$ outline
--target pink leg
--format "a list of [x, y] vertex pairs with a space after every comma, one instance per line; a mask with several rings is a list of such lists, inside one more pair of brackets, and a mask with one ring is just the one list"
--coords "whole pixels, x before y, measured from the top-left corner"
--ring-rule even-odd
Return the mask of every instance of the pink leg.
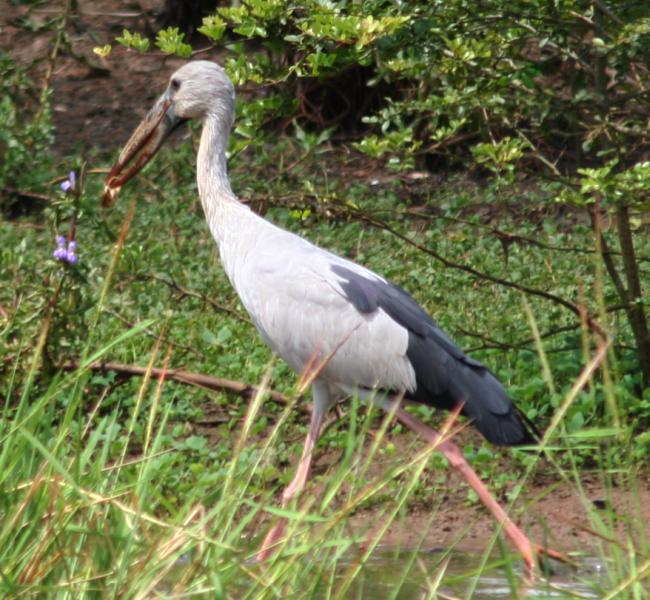
[[[313, 408], [309, 430], [306, 437], [302, 453], [295, 476], [291, 482], [284, 490], [282, 496], [282, 508], [286, 507], [295, 495], [299, 494], [304, 488], [309, 477], [314, 447], [319, 437], [325, 416], [333, 401], [328, 386], [325, 382], [315, 381], [312, 386], [313, 396]], [[278, 542], [282, 539], [287, 521], [284, 517], [270, 529], [266, 536], [257, 555], [257, 561], [266, 561], [273, 553]]]
[[425, 424], [400, 406], [395, 409], [395, 400], [374, 398], [374, 402], [387, 411], [394, 410], [396, 418], [409, 428], [421, 435], [443, 453], [453, 467], [460, 472], [501, 526], [521, 555], [524, 561], [528, 577], [532, 580], [536, 564], [536, 556], [542, 554], [563, 562], [569, 562], [566, 556], [561, 553], [533, 544], [523, 532], [508, 516], [502, 507], [495, 499], [464, 457], [461, 450], [451, 441], [443, 438], [440, 434]]

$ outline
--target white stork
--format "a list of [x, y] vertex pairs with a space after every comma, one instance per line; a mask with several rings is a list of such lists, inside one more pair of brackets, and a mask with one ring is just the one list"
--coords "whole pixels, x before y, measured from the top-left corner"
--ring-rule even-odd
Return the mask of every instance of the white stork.
[[[512, 522], [463, 457], [460, 449], [399, 406], [400, 397], [449, 410], [459, 409], [491, 443], [509, 445], [534, 442], [528, 426], [496, 378], [485, 366], [463, 353], [409, 294], [372, 271], [320, 248], [258, 216], [238, 200], [231, 188], [226, 165], [226, 149], [234, 117], [235, 97], [234, 87], [223, 69], [212, 62], [199, 60], [184, 65], [173, 74], [166, 90], [130, 138], [106, 180], [104, 204], [110, 205], [122, 186], [149, 161], [172, 130], [185, 120], [198, 119], [203, 125], [197, 161], [198, 188], [207, 223], [217, 245], [223, 267], [264, 341], [299, 374], [319, 360], [323, 362], [312, 384], [313, 406], [311, 422], [295, 477], [282, 495], [284, 505], [303, 489], [309, 475], [312, 453], [326, 413], [338, 397], [356, 394], [372, 400], [435, 445], [464, 476], [522, 555], [528, 570], [532, 572], [538, 547]], [[277, 525], [267, 536], [259, 556], [265, 558], [283, 533], [282, 525]]]

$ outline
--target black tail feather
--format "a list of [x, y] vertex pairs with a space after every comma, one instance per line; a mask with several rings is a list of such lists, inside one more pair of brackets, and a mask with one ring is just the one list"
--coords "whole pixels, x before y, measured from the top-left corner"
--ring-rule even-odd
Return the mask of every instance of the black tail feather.
[[541, 435], [527, 417], [516, 408], [503, 386], [484, 365], [468, 357], [455, 347], [455, 356], [446, 348], [440, 348], [430, 339], [411, 336], [408, 354], [416, 374], [417, 388], [410, 396], [415, 400], [423, 403], [450, 410], [461, 404], [463, 414], [469, 418], [477, 429], [487, 440], [496, 445], [519, 445], [534, 444]]
[[466, 365], [461, 363], [458, 375], [460, 380], [452, 384], [449, 390], [454, 398], [463, 402], [463, 413], [472, 419], [474, 425], [487, 440], [496, 445], [520, 445], [535, 444], [540, 435], [533, 423], [515, 406], [502, 385], [485, 366]]

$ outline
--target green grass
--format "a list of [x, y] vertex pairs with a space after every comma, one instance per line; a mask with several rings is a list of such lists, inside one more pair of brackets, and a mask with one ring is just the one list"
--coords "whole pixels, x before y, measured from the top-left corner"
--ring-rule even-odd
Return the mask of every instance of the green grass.
[[[378, 454], [391, 459], [391, 439], [401, 429], [352, 401], [346, 419], [328, 430], [318, 446], [339, 452], [342, 460], [288, 511], [278, 511], [278, 491], [291, 477], [308, 420], [303, 411], [256, 396], [249, 402], [237, 396], [146, 377], [132, 378], [87, 369], [92, 361], [172, 367], [254, 383], [265, 382], [293, 398], [296, 377], [264, 347], [226, 280], [197, 201], [189, 146], [163, 153], [145, 176], [125, 190], [116, 209], [100, 212], [100, 177], [90, 174], [78, 199], [51, 190], [56, 200], [43, 211], [0, 222], [0, 275], [0, 388], [4, 401], [0, 423], [0, 586], [3, 597], [146, 597], [184, 595], [247, 598], [285, 597], [324, 598], [364, 597], [378, 576], [370, 575], [382, 528], [372, 527], [373, 541], [364, 545], [348, 524], [351, 514], [374, 506], [389, 525], [427, 498], [435, 524], [435, 493], [445, 484], [422, 476], [424, 468], [446, 468], [434, 450], [415, 446], [408, 460], [387, 459], [385, 469], [370, 469]], [[287, 174], [275, 166], [294, 163], [301, 150], [288, 138], [262, 153], [237, 155], [232, 165], [233, 188], [268, 209], [268, 217], [327, 248], [360, 261], [408, 289], [464, 347], [494, 346], [496, 341], [513, 347], [479, 348], [472, 354], [494, 368], [528, 416], [551, 428], [544, 457], [468, 444], [464, 451], [488, 483], [514, 500], [539, 473], [580, 490], [585, 471], [602, 480], [612, 496], [621, 488], [635, 489], [650, 441], [639, 425], [650, 417], [650, 397], [638, 398], [627, 327], [619, 313], [609, 313], [605, 324], [615, 337], [614, 350], [590, 377], [584, 392], [570, 390], [596, 351], [595, 340], [580, 327], [541, 338], [538, 334], [575, 323], [572, 314], [552, 303], [445, 268], [410, 243], [359, 220], [359, 210], [447, 257], [491, 274], [551, 292], [596, 311], [613, 297], [593, 255], [551, 251], [524, 243], [511, 244], [506, 258], [501, 240], [485, 231], [478, 213], [500, 200], [462, 180], [438, 189], [428, 183], [407, 189], [400, 179], [375, 184], [345, 175], [360, 165], [333, 152], [303, 160]], [[649, 552], [639, 511], [616, 515], [610, 504], [598, 511], [581, 491], [594, 534], [588, 553], [601, 557], [606, 575], [576, 574], [597, 597], [646, 598], [650, 572]], [[521, 584], [517, 556], [501, 554], [497, 549], [463, 572], [448, 567], [454, 549], [425, 559], [412, 552], [389, 568], [392, 598], [407, 597], [413, 581], [432, 599], [440, 590], [469, 596], [480, 583], [474, 576], [496, 565], [504, 568], [514, 591]], [[540, 197], [528, 192], [524, 200], [540, 210], [538, 218], [526, 220], [503, 205], [496, 213], [497, 228], [555, 246], [591, 249], [593, 242], [585, 224], [559, 222]], [[296, 533], [266, 568], [252, 561], [260, 533], [278, 516], [289, 517], [289, 530]], [[80, 265], [67, 270], [51, 259], [55, 230], [63, 233], [76, 213]], [[196, 425], [206, 414], [219, 416], [204, 436]], [[513, 471], [505, 474], [497, 466], [500, 456], [508, 456]], [[426, 204], [437, 209], [416, 217], [412, 208]], [[425, 407], [417, 411], [432, 421], [443, 418]], [[640, 238], [639, 255], [650, 254], [647, 241]], [[553, 577], [541, 589], [552, 589]]]

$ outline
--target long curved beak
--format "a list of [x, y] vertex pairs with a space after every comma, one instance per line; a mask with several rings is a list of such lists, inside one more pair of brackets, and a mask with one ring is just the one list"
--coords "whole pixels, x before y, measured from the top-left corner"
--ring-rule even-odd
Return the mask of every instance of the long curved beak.
[[133, 133], [120, 154], [105, 180], [104, 191], [102, 205], [107, 208], [113, 204], [122, 186], [136, 175], [153, 157], [160, 148], [168, 136], [184, 121], [175, 114], [173, 101], [165, 93], [156, 103]]

